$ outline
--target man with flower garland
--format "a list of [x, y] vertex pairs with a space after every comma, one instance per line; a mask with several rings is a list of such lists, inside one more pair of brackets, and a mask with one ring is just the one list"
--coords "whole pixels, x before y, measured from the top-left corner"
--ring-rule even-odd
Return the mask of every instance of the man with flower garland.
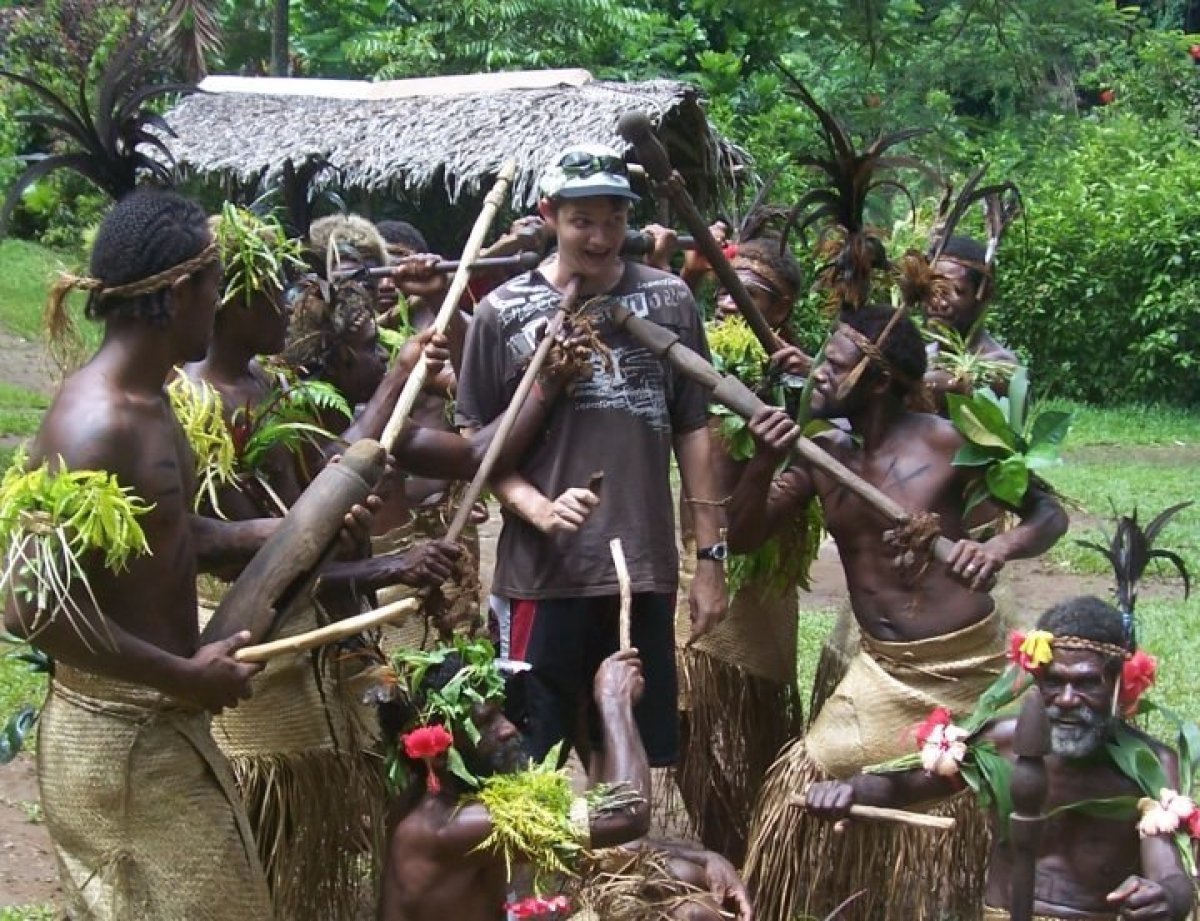
[[[460, 642], [456, 648], [398, 654], [395, 659], [401, 685], [399, 699], [380, 706], [384, 737], [396, 748], [391, 776], [402, 782], [389, 819], [387, 857], [379, 916], [382, 921], [497, 921], [506, 906], [515, 918], [551, 915], [571, 907], [565, 895], [536, 895], [504, 906], [513, 858], [533, 863], [535, 886], [542, 874], [570, 869], [594, 847], [613, 848], [631, 841], [633, 849], [654, 853], [664, 861], [669, 873], [646, 881], [647, 918], [716, 921], [731, 907], [738, 921], [752, 921], [753, 913], [736, 871], [720, 856], [677, 843], [639, 841], [649, 828], [650, 767], [632, 713], [645, 685], [636, 649], [614, 653], [601, 663], [594, 678], [593, 699], [601, 715], [605, 746], [587, 794], [572, 798], [566, 773], [533, 766], [520, 731], [503, 715], [504, 682], [487, 641]], [[517, 781], [502, 788], [488, 780], [503, 777]], [[533, 783], [521, 785], [522, 771]]]
[[[1026, 668], [1045, 703], [1051, 730], [1051, 753], [1045, 760], [1049, 791], [1037, 862], [1034, 913], [1039, 918], [1174, 921], [1187, 917], [1193, 905], [1191, 838], [1200, 835], [1200, 812], [1190, 798], [1178, 795], [1179, 773], [1176, 753], [1124, 721], [1137, 710], [1138, 698], [1154, 680], [1154, 659], [1133, 649], [1119, 611], [1094, 597], [1078, 597], [1050, 609], [1040, 617], [1035, 631], [1013, 643], [1011, 669]], [[902, 772], [863, 773], [848, 779], [814, 784], [806, 793], [807, 812], [832, 821], [845, 821], [853, 804], [899, 806], [949, 796], [962, 789], [974, 759], [994, 753], [1010, 763], [1016, 722], [1012, 717], [986, 721], [977, 733], [951, 724], [951, 715], [943, 710], [917, 729], [921, 766]], [[987, 872], [984, 918], [1008, 919], [1014, 860], [1007, 839], [996, 833]], [[999, 796], [976, 778], [972, 783], [989, 790], [993, 829], [1007, 819], [993, 804], [1011, 801], [1004, 790]], [[1126, 820], [1111, 815], [1113, 801], [1127, 801], [1130, 810]], [[1109, 808], [1103, 816], [1090, 807], [1104, 800]]]

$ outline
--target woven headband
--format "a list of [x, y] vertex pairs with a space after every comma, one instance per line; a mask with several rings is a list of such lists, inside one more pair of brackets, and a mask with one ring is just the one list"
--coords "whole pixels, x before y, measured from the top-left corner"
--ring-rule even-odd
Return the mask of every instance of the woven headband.
[[71, 290], [83, 290], [94, 293], [97, 299], [114, 297], [129, 298], [157, 292], [168, 287], [219, 259], [219, 246], [214, 240], [196, 255], [177, 265], [140, 280], [109, 287], [100, 279], [86, 276], [75, 276], [63, 273], [54, 289]]
[[840, 326], [839, 331], [848, 337], [863, 354], [867, 360], [889, 375], [911, 387], [916, 385], [916, 381], [908, 375], [898, 370], [884, 355], [879, 345], [856, 329], [844, 323]]
[[1053, 647], [1063, 649], [1074, 649], [1097, 653], [1109, 658], [1128, 659], [1132, 656], [1131, 652], [1124, 647], [1070, 635], [1062, 636], [1056, 635], [1053, 640]]

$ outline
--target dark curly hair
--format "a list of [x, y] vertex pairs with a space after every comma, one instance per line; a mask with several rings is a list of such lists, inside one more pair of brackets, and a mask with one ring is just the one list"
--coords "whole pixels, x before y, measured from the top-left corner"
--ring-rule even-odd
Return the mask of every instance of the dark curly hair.
[[788, 248], [781, 249], [779, 238], [762, 237], [737, 243], [737, 254], [734, 258], [735, 268], [738, 259], [745, 259], [763, 263], [789, 289], [778, 293], [793, 300], [800, 290], [803, 280], [802, 269]]
[[1133, 651], [1132, 646], [1127, 636], [1122, 616], [1115, 607], [1095, 596], [1079, 596], [1060, 603], [1044, 612], [1037, 621], [1037, 628], [1059, 636], [1072, 636]]
[[[881, 345], [880, 350], [888, 365], [898, 373], [893, 376], [893, 387], [898, 393], [905, 395], [920, 386], [927, 369], [927, 355], [924, 342], [916, 326], [906, 315], [900, 318]], [[855, 330], [872, 342], [876, 342], [895, 314], [895, 308], [882, 305], [874, 305], [855, 310], [843, 311], [839, 317], [839, 322]], [[873, 361], [867, 373], [877, 375], [884, 372]]]
[[403, 246], [413, 253], [425, 253], [430, 252], [429, 245], [423, 234], [413, 224], [400, 220], [387, 220], [376, 223], [376, 228], [389, 246]]
[[[174, 192], [148, 187], [132, 191], [109, 210], [98, 230], [90, 259], [90, 274], [109, 288], [137, 282], [179, 265], [196, 256], [209, 245], [212, 239], [206, 214], [199, 204]], [[137, 318], [156, 326], [166, 326], [170, 317], [170, 287], [129, 298], [109, 296], [101, 298], [94, 291], [88, 299], [84, 313], [91, 319], [103, 321], [115, 317]]]

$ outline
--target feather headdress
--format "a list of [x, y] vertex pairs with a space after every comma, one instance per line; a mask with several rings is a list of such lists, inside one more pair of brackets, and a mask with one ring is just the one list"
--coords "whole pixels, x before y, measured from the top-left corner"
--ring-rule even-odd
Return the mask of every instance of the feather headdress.
[[926, 129], [905, 129], [881, 135], [860, 152], [846, 128], [829, 112], [821, 106], [798, 79], [783, 70], [791, 85], [789, 91], [817, 116], [819, 134], [827, 150], [824, 156], [797, 156], [796, 162], [824, 173], [829, 185], [806, 192], [791, 210], [784, 238], [793, 226], [799, 234], [818, 224], [824, 224], [827, 228], [822, 250], [829, 257], [818, 277], [818, 284], [829, 290], [836, 309], [859, 309], [867, 304], [876, 272], [887, 270], [889, 264], [883, 242], [865, 224], [865, 208], [872, 193], [885, 188], [900, 192], [912, 202], [913, 196], [905, 185], [887, 174], [899, 169], [917, 170], [942, 187], [942, 179], [932, 168], [913, 157], [886, 154], [892, 147], [926, 133]]
[[356, 214], [335, 214], [315, 220], [309, 228], [309, 242], [314, 251], [323, 255], [326, 261], [326, 277], [331, 278], [341, 262], [340, 246], [345, 245], [357, 252], [359, 258], [371, 258], [381, 265], [386, 265], [389, 261], [386, 242], [371, 221]]
[[[169, 93], [193, 93], [197, 88], [188, 84], [145, 84], [150, 64], [146, 53], [151, 36], [148, 32], [125, 43], [112, 54], [100, 76], [93, 99], [89, 100], [86, 75], [80, 80], [77, 97], [73, 103], [30, 76], [0, 69], [0, 75], [26, 87], [48, 106], [48, 111], [20, 115], [20, 119], [45, 129], [69, 145], [66, 151], [38, 158], [13, 183], [0, 210], [0, 237], [5, 233], [11, 213], [26, 188], [58, 168], [72, 169], [117, 200], [135, 188], [140, 174], [147, 173], [157, 182], [171, 184], [174, 162], [161, 137], [148, 129], [175, 136], [163, 118], [144, 106], [149, 100]], [[157, 155], [151, 156], [141, 148], [151, 148]]]
[[1023, 202], [1018, 188], [1011, 180], [980, 186], [988, 168], [986, 163], [967, 179], [956, 197], [950, 187], [939, 203], [937, 219], [930, 233], [929, 246], [924, 254], [912, 249], [903, 256], [898, 269], [898, 284], [905, 304], [911, 306], [928, 302], [935, 292], [939, 281], [932, 268], [933, 264], [942, 257], [958, 226], [975, 204], [982, 204], [988, 239], [982, 262], [959, 260], [980, 272], [983, 277], [975, 296], [980, 299], [991, 277], [999, 246], [1007, 230], [1023, 212]]
[[1191, 500], [1167, 508], [1154, 517], [1143, 529], [1138, 520], [1137, 509], [1130, 515], [1118, 515], [1115, 532], [1110, 538], [1106, 533], [1107, 544], [1090, 541], [1076, 540], [1077, 544], [1100, 553], [1109, 561], [1116, 579], [1115, 591], [1117, 604], [1125, 625], [1127, 640], [1136, 648], [1136, 627], [1134, 616], [1140, 582], [1149, 562], [1158, 559], [1166, 560], [1173, 566], [1183, 581], [1185, 599], [1190, 593], [1190, 576], [1183, 559], [1176, 552], [1156, 547], [1154, 543], [1164, 528], [1176, 514], [1192, 505]]

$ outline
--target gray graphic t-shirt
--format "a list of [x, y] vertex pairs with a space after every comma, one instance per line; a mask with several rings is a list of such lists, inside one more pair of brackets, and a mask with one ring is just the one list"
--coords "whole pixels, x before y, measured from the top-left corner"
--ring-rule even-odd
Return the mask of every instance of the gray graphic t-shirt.
[[[615, 302], [675, 332], [686, 346], [709, 356], [698, 311], [688, 287], [673, 275], [629, 262], [615, 289], [590, 304], [589, 314], [606, 349], [592, 353], [592, 377], [558, 399], [547, 420], [546, 429], [519, 466], [520, 473], [552, 501], [569, 487], [586, 487], [594, 473], [604, 472], [600, 505], [576, 534], [545, 535], [507, 510], [499, 542], [493, 592], [513, 598], [544, 599], [617, 594], [618, 588], [608, 544], [613, 537], [621, 537], [635, 592], [675, 592], [678, 567], [669, 472], [673, 437], [705, 426], [708, 395], [704, 389], [679, 375], [607, 318], [607, 307]], [[536, 271], [521, 275], [490, 294], [478, 305], [468, 338], [457, 393], [458, 424], [480, 428], [502, 414], [539, 339], [542, 324], [555, 313], [562, 296]]]

